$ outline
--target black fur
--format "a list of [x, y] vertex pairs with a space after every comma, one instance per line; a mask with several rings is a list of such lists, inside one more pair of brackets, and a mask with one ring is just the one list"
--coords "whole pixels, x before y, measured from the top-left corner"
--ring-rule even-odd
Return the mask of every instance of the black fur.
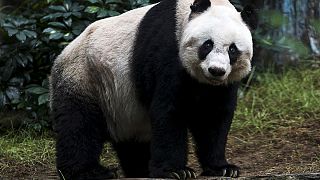
[[149, 168], [148, 168], [150, 157], [150, 143], [142, 143], [137, 142], [134, 140], [130, 141], [124, 142], [114, 142], [113, 144], [116, 151], [122, 168], [124, 172], [126, 177], [135, 178], [149, 177]]
[[198, 51], [198, 56], [200, 60], [204, 60], [211, 51], [212, 51], [213, 47], [214, 44], [212, 40], [208, 40], [204, 42], [200, 47]]
[[232, 43], [229, 48], [228, 53], [230, 60], [230, 64], [233, 65], [237, 60], [241, 54], [241, 53], [238, 49], [236, 45], [233, 43]]
[[257, 28], [258, 24], [258, 14], [256, 10], [253, 6], [249, 5], [248, 5], [246, 6], [245, 6], [243, 10], [241, 12], [241, 16], [244, 22], [249, 26], [251, 30], [255, 30]]
[[150, 10], [143, 19], [138, 30], [137, 39], [134, 46], [133, 58], [131, 70], [134, 83], [138, 94], [141, 101], [148, 110], [152, 121], [152, 132], [150, 170], [150, 177], [170, 177], [170, 172], [178, 172], [186, 169], [187, 157], [187, 129], [190, 129], [195, 139], [198, 148], [197, 153], [203, 169], [219, 169], [223, 172], [223, 167], [229, 167], [225, 157], [225, 147], [228, 133], [231, 123], [236, 104], [236, 94], [238, 86], [235, 83], [227, 86], [212, 86], [199, 83], [188, 75], [182, 66], [178, 54], [178, 43], [175, 33], [176, 29], [175, 11], [176, 1], [168, 0], [164, 0]]
[[211, 4], [210, 0], [195, 0], [193, 4], [190, 6], [192, 14], [193, 13], [200, 13], [208, 9], [211, 5]]

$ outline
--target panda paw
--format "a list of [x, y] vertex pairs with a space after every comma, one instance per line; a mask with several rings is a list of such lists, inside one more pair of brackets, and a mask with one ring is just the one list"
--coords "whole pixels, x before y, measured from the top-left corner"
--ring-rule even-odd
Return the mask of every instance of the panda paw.
[[181, 180], [190, 179], [196, 179], [197, 176], [196, 175], [195, 171], [193, 169], [186, 167], [184, 169], [174, 170], [163, 171], [159, 172], [160, 171], [151, 174], [151, 177], [157, 177], [164, 178], [177, 179]]
[[220, 166], [209, 168], [205, 168], [201, 175], [202, 176], [217, 176], [230, 177], [234, 178], [239, 177], [240, 173], [240, 168], [238, 166], [230, 164], [222, 166]]

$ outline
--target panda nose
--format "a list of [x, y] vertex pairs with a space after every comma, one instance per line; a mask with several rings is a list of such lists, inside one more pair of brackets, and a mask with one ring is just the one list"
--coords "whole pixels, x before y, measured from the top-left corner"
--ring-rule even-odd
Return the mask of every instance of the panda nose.
[[220, 68], [216, 68], [211, 67], [207, 69], [209, 70], [208, 71], [212, 74], [210, 75], [217, 77], [218, 76], [222, 76], [227, 72], [225, 70]]

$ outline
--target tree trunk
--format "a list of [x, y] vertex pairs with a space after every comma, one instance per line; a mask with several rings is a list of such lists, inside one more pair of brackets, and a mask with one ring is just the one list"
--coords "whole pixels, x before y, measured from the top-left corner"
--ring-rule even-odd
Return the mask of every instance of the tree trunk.
[[[320, 16], [320, 1], [316, 0], [258, 0], [241, 0], [242, 5], [249, 4], [254, 4], [258, 9], [262, 10], [276, 10], [281, 12], [286, 18], [288, 20], [287, 23], [283, 23], [280, 28], [272, 29], [267, 32], [274, 38], [279, 37], [292, 37], [301, 42], [310, 50], [308, 58], [315, 59], [320, 58], [320, 36], [319, 32], [320, 31], [316, 32], [315, 27], [313, 23], [316, 21], [320, 22], [319, 20]], [[289, 61], [295, 61], [300, 59], [302, 57], [297, 57], [294, 53], [283, 55], [283, 52], [279, 52], [279, 53], [271, 56], [275, 64], [283, 64]], [[260, 55], [260, 51], [259, 49], [255, 57], [265, 57], [266, 54]]]

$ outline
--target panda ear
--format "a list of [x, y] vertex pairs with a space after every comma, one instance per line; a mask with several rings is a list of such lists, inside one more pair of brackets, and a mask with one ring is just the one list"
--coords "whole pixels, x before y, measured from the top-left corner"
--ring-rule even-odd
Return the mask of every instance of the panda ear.
[[194, 3], [190, 6], [192, 14], [193, 13], [200, 13], [208, 9], [211, 5], [211, 4], [210, 0], [194, 0]]
[[258, 22], [258, 14], [256, 10], [252, 5], [247, 5], [249, 6], [245, 6], [241, 12], [241, 16], [244, 22], [248, 25], [251, 30], [255, 30], [257, 28]]

